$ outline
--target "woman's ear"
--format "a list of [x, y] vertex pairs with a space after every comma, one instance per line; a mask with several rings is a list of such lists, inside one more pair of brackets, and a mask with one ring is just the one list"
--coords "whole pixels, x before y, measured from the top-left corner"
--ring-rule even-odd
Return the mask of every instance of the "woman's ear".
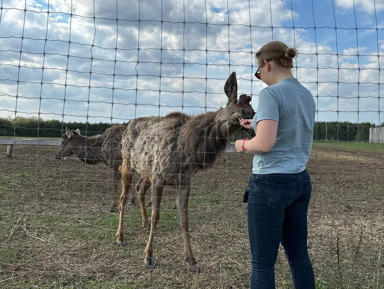
[[268, 72], [270, 72], [272, 68], [272, 62], [270, 61], [265, 61], [264, 64], [264, 66], [266, 66]]

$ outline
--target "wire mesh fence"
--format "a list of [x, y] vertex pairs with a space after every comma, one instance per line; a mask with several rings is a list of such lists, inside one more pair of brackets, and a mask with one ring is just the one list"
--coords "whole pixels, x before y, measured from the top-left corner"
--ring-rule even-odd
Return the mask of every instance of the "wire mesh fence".
[[[295, 1], [261, 0], [214, 1], [166, 0], [100, 1], [0, 0], [0, 134], [11, 136], [23, 136], [32, 130], [38, 138], [49, 131], [59, 138], [68, 126], [73, 130], [81, 126], [81, 133], [86, 137], [101, 133], [110, 125], [125, 123], [142, 116], [163, 116], [175, 111], [193, 115], [214, 111], [227, 103], [223, 85], [231, 72], [236, 70], [239, 92], [252, 95], [252, 107], [257, 108], [259, 91], [264, 87], [254, 76], [256, 69], [255, 53], [264, 43], [279, 39], [300, 52], [293, 69], [294, 74], [313, 94], [317, 106], [315, 136], [318, 140], [353, 141], [369, 141], [369, 127], [382, 125], [383, 98], [384, 3], [378, 0], [362, 1]], [[251, 156], [223, 153], [211, 170], [200, 172], [193, 177], [190, 205], [191, 236], [194, 251], [203, 272], [192, 274], [185, 265], [177, 211], [174, 207], [176, 194], [172, 188], [165, 188], [159, 228], [155, 237], [156, 269], [146, 270], [143, 264], [143, 252], [148, 234], [142, 229], [139, 209], [134, 204], [127, 207], [128, 246], [120, 248], [114, 242], [119, 217], [109, 210], [111, 200], [116, 198], [112, 168], [102, 164], [88, 165], [75, 157], [61, 161], [55, 159], [58, 147], [33, 146], [15, 146], [12, 160], [1, 153], [0, 200], [0, 286], [6, 288], [134, 288], [248, 288], [250, 270], [245, 208], [241, 201], [241, 195], [251, 171]], [[329, 144], [316, 143], [308, 168], [313, 176], [314, 190], [310, 217], [310, 249], [319, 288], [383, 288], [383, 216], [382, 147], [365, 144]], [[292, 288], [284, 254], [280, 251], [275, 278], [280, 288]]]
[[[69, 1], [2, 1], [1, 14], [2, 103], [1, 116], [30, 116], [67, 121], [96, 122], [122, 122], [144, 115], [164, 115], [170, 111], [181, 110], [187, 113], [203, 112], [209, 109], [213, 110], [226, 102], [222, 98], [222, 84], [232, 71], [236, 71], [241, 81], [239, 86], [243, 92], [256, 96], [263, 85], [253, 78], [255, 67], [254, 53], [266, 42], [278, 39], [298, 48], [300, 55], [295, 64], [295, 74], [311, 91], [317, 100], [317, 121], [347, 121], [355, 123], [366, 122], [381, 124], [382, 98], [382, 42], [383, 28], [380, 18], [382, 14], [381, 1], [367, 1], [367, 5], [358, 2], [352, 7], [344, 7], [337, 1], [314, 2], [302, 4], [267, 1], [256, 3], [250, 1], [220, 2], [205, 1], [199, 4], [187, 1], [177, 4], [171, 1], [131, 1], [127, 3], [123, 1], [84, 1], [80, 4]], [[253, 103], [257, 106], [257, 96]]]

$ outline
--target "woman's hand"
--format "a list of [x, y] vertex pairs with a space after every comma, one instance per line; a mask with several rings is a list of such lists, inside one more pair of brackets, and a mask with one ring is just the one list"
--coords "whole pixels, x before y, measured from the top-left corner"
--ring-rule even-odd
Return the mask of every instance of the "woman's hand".
[[239, 152], [247, 152], [243, 149], [245, 149], [244, 146], [244, 142], [247, 140], [245, 139], [239, 139], [241, 140], [236, 140], [235, 143], [236, 151]]
[[[274, 120], [270, 120], [262, 120], [258, 122], [257, 127], [257, 133], [255, 137], [250, 140], [242, 139], [235, 141], [235, 145], [237, 152], [250, 152], [258, 154], [265, 154], [269, 152], [275, 144], [277, 135], [278, 126], [278, 122]], [[242, 127], [253, 127], [249, 120], [240, 120], [240, 123], [243, 123]]]
[[239, 119], [239, 124], [243, 127], [247, 129], [253, 129], [252, 120], [253, 119]]

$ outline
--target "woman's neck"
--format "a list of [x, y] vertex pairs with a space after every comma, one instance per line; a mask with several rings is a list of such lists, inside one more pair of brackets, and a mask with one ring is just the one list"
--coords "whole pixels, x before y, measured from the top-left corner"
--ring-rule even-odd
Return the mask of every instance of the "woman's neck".
[[275, 76], [273, 77], [272, 82], [270, 85], [276, 84], [280, 82], [285, 79], [287, 79], [294, 78], [294, 77], [290, 69], [285, 69], [287, 70], [284, 70], [277, 72]]

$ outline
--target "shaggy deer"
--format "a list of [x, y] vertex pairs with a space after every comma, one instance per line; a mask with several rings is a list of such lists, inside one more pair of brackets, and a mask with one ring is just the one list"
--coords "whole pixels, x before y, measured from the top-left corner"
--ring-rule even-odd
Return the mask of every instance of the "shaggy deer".
[[[120, 169], [122, 177], [122, 192], [120, 198], [119, 209], [120, 213], [118, 229], [116, 235], [118, 245], [124, 245], [123, 234], [123, 225], [124, 209], [127, 199], [128, 192], [132, 182], [132, 169], [141, 174], [141, 179], [136, 187], [137, 195], [140, 204], [143, 225], [146, 229], [150, 229], [149, 238], [145, 250], [145, 257], [144, 262], [147, 268], [154, 266], [153, 255], [153, 243], [154, 231], [159, 220], [163, 186], [172, 186], [178, 189], [177, 200], [177, 207], [179, 211], [186, 261], [194, 272], [200, 271], [191, 249], [189, 233], [188, 208], [188, 199], [190, 194], [191, 176], [199, 170], [207, 168], [213, 164], [217, 157], [226, 147], [228, 137], [240, 128], [239, 118], [253, 118], [254, 112], [250, 104], [251, 96], [242, 95], [237, 99], [237, 82], [235, 71], [228, 78], [224, 87], [228, 100], [226, 107], [214, 112], [193, 116], [175, 112], [163, 117], [148, 117], [138, 118], [130, 122], [122, 137], [122, 151], [123, 161]], [[151, 191], [152, 211], [150, 227], [144, 201], [145, 191], [150, 187], [149, 182], [152, 186]]]
[[111, 204], [110, 211], [115, 211], [117, 207], [119, 194], [118, 192], [118, 188], [121, 176], [119, 168], [122, 162], [121, 149], [121, 141], [122, 135], [127, 126], [123, 125], [117, 125], [107, 129], [104, 133], [89, 137], [82, 136], [79, 129], [75, 130], [71, 130], [67, 127], [65, 134], [62, 135], [62, 144], [61, 149], [57, 152], [56, 157], [58, 159], [62, 159], [69, 156], [74, 155], [78, 156], [84, 163], [91, 164], [104, 163], [114, 170], [114, 183], [113, 196]]

